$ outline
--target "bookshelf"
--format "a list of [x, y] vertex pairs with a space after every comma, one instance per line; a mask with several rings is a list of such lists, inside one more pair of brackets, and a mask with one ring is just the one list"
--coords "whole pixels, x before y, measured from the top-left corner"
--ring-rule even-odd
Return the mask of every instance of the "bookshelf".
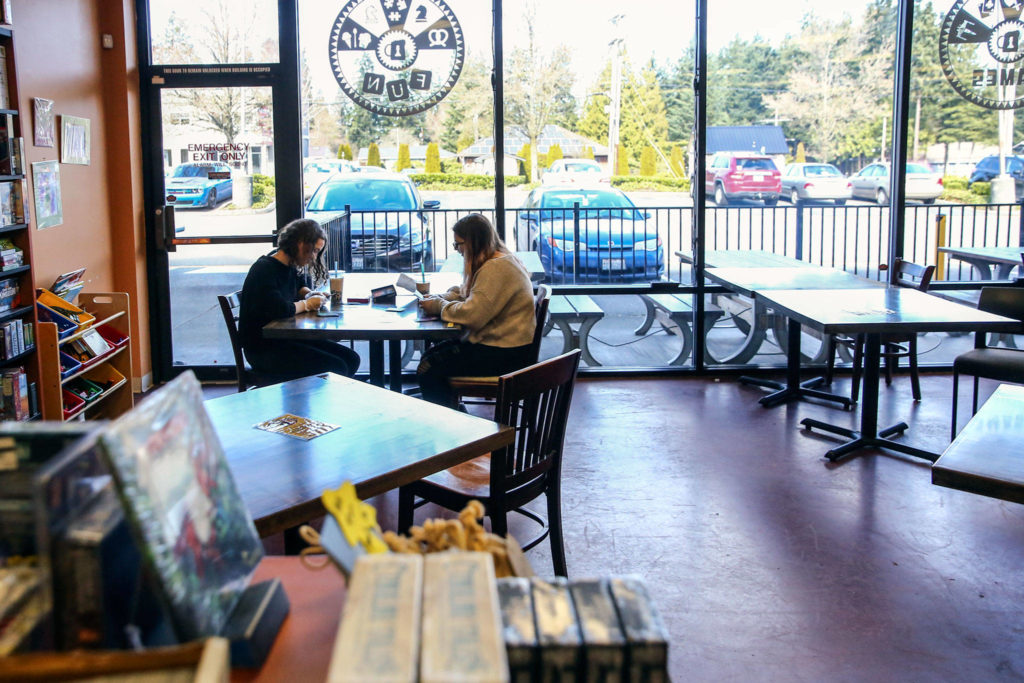
[[[40, 370], [42, 419], [60, 421], [75, 419], [112, 419], [131, 409], [134, 403], [130, 380], [131, 370], [129, 299], [128, 293], [84, 293], [78, 296], [78, 306], [97, 318], [90, 326], [60, 339], [56, 323], [42, 322], [38, 323], [36, 338]], [[119, 333], [122, 343], [63, 376], [60, 358], [61, 350], [84, 337], [88, 332], [104, 327]], [[102, 386], [103, 391], [80, 406], [69, 405], [66, 399], [66, 389], [81, 377]]]
[[[30, 121], [19, 110], [18, 82], [16, 65], [15, 32], [9, 12], [9, 3], [0, 0], [0, 239], [14, 249], [0, 247], [0, 251], [21, 250], [21, 264], [10, 264], [6, 270], [0, 271], [0, 290], [14, 286], [18, 289], [17, 301], [0, 301], [0, 327], [14, 322], [27, 335], [32, 334], [27, 328], [36, 324], [35, 307], [35, 285], [33, 272], [32, 237], [28, 208], [30, 203], [26, 180], [25, 133]], [[20, 419], [34, 419], [40, 416], [39, 400], [41, 396], [39, 360], [35, 345], [27, 345], [23, 350], [9, 353], [0, 346], [0, 375], [11, 375], [22, 369], [25, 384], [35, 386], [31, 393], [37, 397], [34, 409], [20, 412]], [[17, 420], [12, 409], [0, 413], [0, 420]], [[17, 212], [8, 204], [13, 196], [21, 204]], [[11, 408], [9, 401], [4, 401], [4, 405]], [[5, 384], [6, 376], [0, 383]]]

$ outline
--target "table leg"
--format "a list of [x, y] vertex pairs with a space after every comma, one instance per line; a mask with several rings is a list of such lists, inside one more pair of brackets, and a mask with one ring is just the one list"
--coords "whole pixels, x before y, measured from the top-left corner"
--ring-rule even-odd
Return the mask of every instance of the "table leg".
[[370, 364], [370, 381], [372, 385], [384, 387], [384, 342], [381, 340], [369, 340]]
[[822, 384], [825, 378], [819, 377], [800, 382], [801, 353], [800, 348], [801, 327], [799, 322], [789, 318], [788, 326], [787, 359], [787, 378], [785, 384], [772, 380], [748, 377], [741, 377], [740, 382], [776, 389], [775, 392], [761, 398], [759, 402], [763, 407], [772, 407], [798, 398], [811, 397], [841, 403], [845, 408], [853, 404], [848, 397], [818, 390], [814, 388]]
[[388, 348], [389, 362], [389, 370], [390, 390], [399, 392], [402, 392], [402, 368], [403, 364], [402, 357], [401, 340], [390, 340]]
[[878, 393], [880, 381], [880, 357], [881, 335], [877, 333], [866, 334], [864, 358], [864, 381], [861, 405], [861, 423], [859, 431], [846, 428], [809, 418], [801, 419], [801, 424], [807, 429], [815, 428], [851, 439], [851, 440], [827, 452], [826, 457], [833, 462], [856, 451], [866, 448], [875, 448], [891, 450], [934, 462], [940, 455], [886, 438], [894, 435], [901, 434], [909, 428], [905, 422], [900, 422], [879, 431], [877, 427], [878, 407]]

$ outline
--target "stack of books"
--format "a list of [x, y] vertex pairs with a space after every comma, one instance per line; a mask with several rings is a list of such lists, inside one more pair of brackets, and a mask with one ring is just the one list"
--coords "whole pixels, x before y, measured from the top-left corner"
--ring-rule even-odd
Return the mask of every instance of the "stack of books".
[[33, 323], [27, 323], [20, 319], [16, 319], [0, 324], [0, 359], [7, 360], [34, 348], [34, 328]]
[[23, 175], [25, 170], [24, 159], [24, 139], [15, 135], [14, 118], [13, 114], [0, 114], [0, 175]]
[[28, 217], [25, 208], [25, 191], [24, 180], [0, 182], [0, 226], [22, 224], [27, 223]]
[[23, 368], [17, 367], [0, 370], [0, 418], [7, 420], [23, 421], [29, 419], [32, 414], [29, 395], [29, 381]]
[[42, 574], [38, 568], [22, 567], [0, 567], [0, 658], [20, 650], [29, 640], [32, 634], [48, 612], [43, 587]]
[[0, 238], [0, 270], [6, 271], [21, 267], [24, 263], [24, 251], [18, 247], [8, 238]]

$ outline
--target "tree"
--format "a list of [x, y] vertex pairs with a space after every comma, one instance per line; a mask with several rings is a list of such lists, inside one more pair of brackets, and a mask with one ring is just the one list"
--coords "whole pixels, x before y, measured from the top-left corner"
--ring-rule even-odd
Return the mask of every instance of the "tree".
[[629, 166], [629, 153], [625, 145], [621, 144], [618, 147], [615, 171], [615, 175], [630, 175], [631, 173]]
[[426, 149], [425, 160], [425, 173], [441, 173], [441, 168], [439, 149], [437, 143], [429, 143]]
[[465, 132], [459, 136], [456, 144], [455, 151], [460, 152], [465, 149], [469, 148], [475, 140], [475, 138], [467, 132]]
[[409, 146], [405, 143], [399, 144], [397, 160], [394, 171], [401, 171], [412, 166], [410, 157]]
[[531, 168], [539, 168], [540, 162], [537, 157], [538, 142], [546, 125], [555, 123], [570, 103], [575, 107], [571, 92], [575, 76], [570, 67], [571, 60], [568, 48], [563, 45], [557, 47], [547, 56], [542, 55], [537, 45], [535, 25], [536, 19], [535, 8], [529, 3], [524, 10], [527, 31], [525, 47], [513, 50], [505, 78], [505, 92], [507, 120], [521, 127], [531, 146]]
[[797, 145], [794, 160], [795, 163], [805, 163], [807, 159], [806, 158], [805, 145], [801, 140]]
[[490, 84], [490, 66], [478, 59], [467, 58], [458, 81], [446, 98], [435, 108], [441, 121], [441, 131], [438, 137], [429, 138], [438, 140], [445, 149], [460, 151], [493, 130], [493, 94]]
[[352, 160], [353, 158], [351, 147], [348, 143], [343, 143], [338, 146], [337, 158], [339, 159]]
[[546, 167], [549, 167], [556, 161], [563, 158], [563, 152], [559, 144], [555, 143], [549, 147], [546, 158]]
[[677, 144], [672, 147], [670, 158], [669, 167], [671, 172], [675, 177], [684, 178], [686, 177], [685, 166], [682, 147]]
[[378, 145], [375, 142], [370, 144], [368, 150], [367, 163], [367, 167], [382, 167], [382, 164]]
[[581, 155], [582, 158], [589, 159], [593, 160], [595, 158], [594, 151], [592, 146], [587, 145], [582, 148]]
[[516, 154], [523, 159], [523, 173], [526, 177], [528, 182], [532, 182], [533, 178], [532, 169], [534, 168], [531, 161], [532, 155], [531, 151], [532, 147], [529, 143], [525, 143]]
[[652, 146], [648, 145], [643, 148], [641, 155], [641, 160], [640, 175], [645, 176], [651, 176], [655, 175], [657, 162], [655, 150]]

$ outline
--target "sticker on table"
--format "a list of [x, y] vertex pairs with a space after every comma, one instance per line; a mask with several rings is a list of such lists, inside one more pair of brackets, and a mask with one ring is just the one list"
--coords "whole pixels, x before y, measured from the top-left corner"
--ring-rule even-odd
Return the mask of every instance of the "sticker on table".
[[340, 428], [335, 425], [290, 414], [285, 414], [276, 418], [254, 425], [255, 428], [304, 440], [310, 440]]

